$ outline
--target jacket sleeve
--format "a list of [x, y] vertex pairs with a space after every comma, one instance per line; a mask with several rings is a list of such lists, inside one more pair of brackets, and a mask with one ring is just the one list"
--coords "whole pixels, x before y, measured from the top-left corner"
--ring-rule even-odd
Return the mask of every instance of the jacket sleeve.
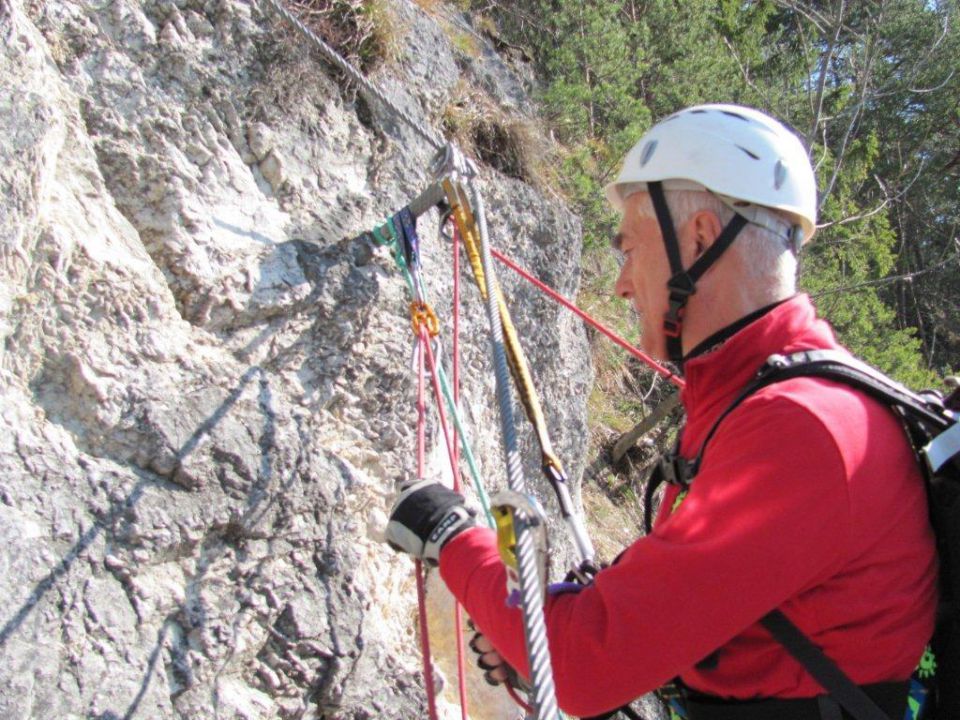
[[[849, 508], [843, 459], [830, 433], [804, 407], [783, 398], [766, 399], [758, 395], [748, 400], [724, 422], [711, 444], [707, 458], [685, 501], [650, 534], [629, 546], [616, 564], [600, 572], [592, 585], [579, 592], [547, 598], [546, 609], [549, 642], [558, 700], [565, 712], [586, 717], [614, 709], [665, 683], [731, 640], [784, 601], [831, 576], [845, 562], [836, 549], [844, 546]], [[527, 672], [520, 610], [505, 606], [505, 580], [493, 531], [477, 529], [455, 538], [443, 551], [440, 566], [442, 577], [473, 619], [503, 656], [523, 674]]]

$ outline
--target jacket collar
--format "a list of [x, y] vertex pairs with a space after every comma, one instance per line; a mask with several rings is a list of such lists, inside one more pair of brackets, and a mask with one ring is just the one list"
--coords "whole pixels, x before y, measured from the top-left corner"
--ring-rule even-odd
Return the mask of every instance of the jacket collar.
[[803, 349], [832, 348], [837, 346], [832, 330], [825, 321], [818, 319], [810, 298], [804, 294], [799, 294], [777, 305], [706, 352], [690, 359], [684, 366], [686, 385], [681, 397], [688, 416], [688, 427], [693, 430], [702, 423], [709, 423], [733, 398], [738, 391], [746, 385], [769, 356], [775, 353], [792, 353]]

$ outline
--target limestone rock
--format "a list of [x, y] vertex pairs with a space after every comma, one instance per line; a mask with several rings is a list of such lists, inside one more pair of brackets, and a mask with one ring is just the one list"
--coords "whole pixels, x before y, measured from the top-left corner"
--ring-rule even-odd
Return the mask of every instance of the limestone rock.
[[[431, 148], [377, 107], [368, 118], [327, 67], [262, 4], [237, 0], [119, 1], [15, 0], [0, 4], [0, 340], [0, 716], [7, 718], [424, 718], [411, 564], [380, 544], [377, 533], [396, 481], [414, 473], [413, 383], [404, 285], [386, 252], [352, 239], [406, 202], [426, 181]], [[591, 378], [584, 333], [575, 320], [503, 270], [502, 281], [533, 364], [559, 452], [575, 479], [583, 466], [586, 397]], [[495, 244], [571, 297], [578, 288], [580, 227], [570, 212], [523, 184], [486, 169], [481, 178]], [[395, 13], [412, 38], [401, 57], [373, 77], [421, 122], [429, 124], [452, 94], [461, 72], [441, 23], [408, 0], [396, 0]], [[474, 289], [464, 289], [464, 410], [484, 476], [494, 486], [504, 483], [484, 312]], [[428, 290], [443, 318], [450, 315], [449, 249], [431, 216], [421, 223]], [[527, 476], [549, 509], [553, 502], [538, 476], [531, 435], [523, 431]], [[431, 473], [448, 473], [439, 431], [431, 424]], [[459, 717], [453, 681], [447, 672], [443, 717]], [[486, 59], [481, 74], [488, 85], [507, 71]], [[559, 525], [552, 532], [561, 559], [569, 550]], [[519, 99], [516, 79], [494, 97]]]

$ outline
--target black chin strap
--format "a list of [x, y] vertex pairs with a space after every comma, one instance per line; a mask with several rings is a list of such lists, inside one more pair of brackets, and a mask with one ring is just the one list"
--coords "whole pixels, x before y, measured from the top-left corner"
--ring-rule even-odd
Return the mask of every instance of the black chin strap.
[[683, 357], [681, 336], [685, 307], [689, 296], [696, 292], [696, 282], [731, 244], [741, 229], [747, 224], [747, 219], [737, 213], [724, 228], [713, 244], [697, 259], [689, 269], [683, 269], [678, 240], [661, 182], [650, 182], [647, 187], [651, 197], [663, 238], [672, 275], [667, 284], [669, 295], [669, 307], [664, 319], [664, 329], [669, 360], [680, 363]]

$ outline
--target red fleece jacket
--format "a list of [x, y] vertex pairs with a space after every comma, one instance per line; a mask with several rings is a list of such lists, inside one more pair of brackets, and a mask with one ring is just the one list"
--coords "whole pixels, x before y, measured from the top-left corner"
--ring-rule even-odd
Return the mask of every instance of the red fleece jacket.
[[[709, 445], [701, 469], [684, 501], [672, 512], [678, 489], [669, 487], [652, 534], [637, 540], [583, 591], [547, 598], [546, 619], [558, 701], [566, 712], [583, 717], [614, 709], [680, 675], [691, 688], [728, 698], [811, 697], [824, 691], [757, 622], [768, 611], [779, 607], [859, 684], [904, 679], [912, 673], [932, 633], [936, 602], [936, 560], [922, 480], [899, 423], [884, 406], [846, 386], [819, 379], [798, 378], [769, 386], [749, 398], [725, 420]], [[694, 458], [708, 428], [771, 353], [838, 346], [828, 325], [818, 318], [807, 296], [796, 296], [745, 327], [718, 348], [687, 363], [683, 402], [688, 416], [680, 454]], [[505, 606], [505, 578], [492, 530], [474, 529], [453, 539], [439, 558], [442, 577], [473, 619], [512, 665], [527, 671], [520, 611]], [[710, 669], [695, 666], [719, 647], [718, 663]]]

